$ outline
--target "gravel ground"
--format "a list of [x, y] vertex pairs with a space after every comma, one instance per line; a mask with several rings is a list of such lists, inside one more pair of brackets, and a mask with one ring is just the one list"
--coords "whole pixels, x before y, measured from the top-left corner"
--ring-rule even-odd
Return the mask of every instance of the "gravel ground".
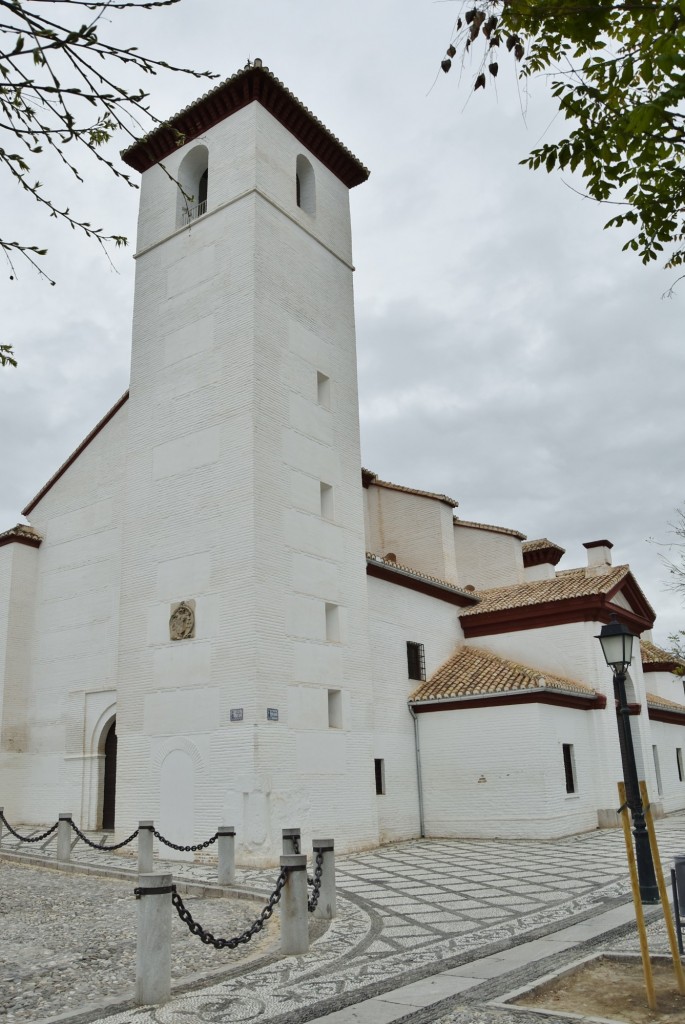
[[[52, 870], [0, 862], [0, 988], [0, 1021], [25, 1024], [60, 1013], [85, 1009], [89, 1004], [132, 996], [135, 982], [136, 937], [136, 901], [132, 894], [133, 882], [64, 874]], [[215, 950], [192, 935], [174, 912], [172, 920], [172, 983], [197, 975], [237, 966], [278, 951], [279, 927], [276, 914], [261, 933], [235, 950]], [[202, 899], [184, 896], [184, 903], [196, 920], [218, 937], [229, 937], [243, 931], [257, 916], [266, 900], [224, 899]]]

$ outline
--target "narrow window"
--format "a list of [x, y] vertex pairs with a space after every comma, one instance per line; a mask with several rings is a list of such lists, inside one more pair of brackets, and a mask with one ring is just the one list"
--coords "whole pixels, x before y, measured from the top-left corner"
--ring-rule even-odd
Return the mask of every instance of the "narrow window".
[[187, 153], [180, 165], [177, 174], [178, 189], [177, 208], [177, 227], [189, 225], [196, 219], [207, 212], [209, 151], [205, 145], [197, 145]]
[[340, 690], [336, 689], [328, 689], [328, 724], [330, 729], [342, 729], [342, 695]]
[[320, 486], [320, 507], [321, 517], [328, 520], [333, 520], [334, 516], [333, 501], [333, 487], [321, 481]]
[[324, 373], [317, 371], [317, 401], [319, 405], [326, 409], [330, 409], [330, 378]]
[[295, 178], [297, 206], [310, 215], [315, 217], [316, 211], [316, 186], [314, 170], [308, 159], [302, 155], [298, 155], [296, 162], [296, 171]]
[[376, 795], [385, 795], [385, 784], [384, 759], [374, 759], [375, 781]]
[[577, 789], [576, 782], [574, 756], [573, 744], [563, 744], [562, 746], [566, 788], [566, 792], [569, 794], [575, 793]]
[[662, 783], [658, 750], [657, 746], [653, 745], [652, 747], [658, 794], [660, 797], [662, 794]]
[[676, 759], [677, 763], [678, 777], [680, 782], [684, 781], [685, 775], [683, 767], [683, 757], [682, 748], [676, 748]]
[[406, 645], [407, 653], [408, 676], [410, 679], [422, 681], [426, 679], [425, 668], [425, 662], [424, 645], [420, 643], [408, 641]]
[[326, 602], [325, 607], [325, 617], [326, 639], [329, 642], [338, 642], [340, 638], [339, 621], [339, 607], [335, 604]]

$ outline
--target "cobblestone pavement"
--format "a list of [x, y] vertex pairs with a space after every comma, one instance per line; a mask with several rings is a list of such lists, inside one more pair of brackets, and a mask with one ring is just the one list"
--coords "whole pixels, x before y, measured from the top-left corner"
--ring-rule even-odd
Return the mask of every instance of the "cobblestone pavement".
[[[309, 1020], [540, 936], [624, 903], [629, 893], [622, 832], [608, 830], [551, 842], [514, 841], [425, 840], [392, 845], [373, 852], [337, 858], [339, 916], [304, 956], [237, 963], [233, 953], [210, 953], [229, 975], [201, 989], [196, 985], [161, 1008], [128, 1008], [107, 1017], [108, 1024], [186, 1024], [194, 1020], [225, 1022], [260, 1021], [283, 1024]], [[424, 1010], [408, 1009], [402, 1019], [417, 1024], [430, 1020], [440, 1024], [499, 1024], [510, 1019], [522, 1024], [544, 1019], [538, 1014], [487, 1006], [487, 1002], [524, 983], [527, 972], [540, 975], [553, 968], [544, 962], [519, 968], [515, 978], [507, 976], [487, 981], [461, 996]], [[93, 885], [89, 899], [99, 908], [101, 935], [110, 934], [110, 915], [120, 913], [126, 891], [134, 909], [129, 883], [86, 880]], [[656, 823], [664, 864], [675, 852], [685, 852], [685, 815], [679, 814]], [[172, 870], [177, 880], [212, 881], [212, 865], [159, 861], [155, 870]], [[133, 865], [126, 857], [89, 850], [80, 843], [73, 852], [74, 861], [115, 869]], [[274, 871], [238, 871], [238, 883], [265, 896], [272, 887]], [[30, 873], [46, 877], [52, 907], [66, 879], [86, 890], [84, 877], [36, 870]], [[42, 985], [52, 1014], [68, 1008], [63, 999], [63, 985]], [[46, 915], [30, 940], [34, 948], [44, 945], [43, 929], [60, 928], [56, 916]], [[103, 1011], [88, 1010], [92, 989], [82, 991], [83, 1020], [101, 1020]], [[112, 976], [98, 998], [121, 992], [122, 982]], [[211, 901], [196, 904], [192, 912], [205, 924]], [[93, 965], [84, 956], [80, 968], [83, 986]], [[578, 957], [577, 949], [555, 956], [554, 964]], [[49, 845], [28, 854], [25, 859], [54, 854]], [[20, 844], [4, 835], [1, 849], [16, 850]], [[102, 894], [110, 887], [121, 895], [108, 903]], [[199, 970], [190, 954], [183, 970]], [[130, 970], [123, 955], [118, 958], [123, 975]], [[202, 944], [188, 935], [183, 948], [190, 949], [189, 943]], [[131, 959], [134, 955], [132, 931], [128, 937]], [[98, 945], [97, 932], [91, 932], [90, 941]], [[39, 902], [38, 892], [25, 897]], [[226, 934], [224, 917], [218, 931]], [[7, 1020], [37, 1020], [16, 1016]]]

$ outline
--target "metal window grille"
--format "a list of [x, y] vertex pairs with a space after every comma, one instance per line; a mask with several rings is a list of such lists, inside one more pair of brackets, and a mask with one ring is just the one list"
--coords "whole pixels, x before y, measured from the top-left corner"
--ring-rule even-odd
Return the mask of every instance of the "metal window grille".
[[205, 200], [192, 207], [185, 207], [183, 210], [183, 225], [185, 226], [206, 213], [207, 207], [207, 201]]
[[567, 794], [576, 792], [576, 784], [573, 760], [573, 746], [570, 744], [562, 744], [566, 789]]
[[426, 679], [424, 645], [420, 643], [408, 641], [406, 645], [407, 649], [408, 678], [421, 681]]

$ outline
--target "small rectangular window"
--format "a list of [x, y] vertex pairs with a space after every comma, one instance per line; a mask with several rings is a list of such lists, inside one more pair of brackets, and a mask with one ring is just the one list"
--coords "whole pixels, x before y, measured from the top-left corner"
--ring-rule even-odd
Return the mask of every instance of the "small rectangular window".
[[317, 370], [317, 400], [319, 405], [327, 409], [330, 409], [330, 397], [331, 385], [329, 376]]
[[333, 487], [326, 483], [320, 481], [320, 505], [321, 517], [330, 521], [334, 519], [333, 496]]
[[577, 792], [573, 744], [562, 744], [564, 768], [565, 774], [566, 792], [570, 794]]
[[328, 689], [328, 723], [330, 729], [342, 729], [342, 695], [340, 690], [334, 689]]
[[385, 795], [385, 784], [384, 763], [384, 759], [374, 759], [375, 781], [376, 795]]
[[408, 676], [410, 679], [422, 681], [426, 679], [424, 645], [420, 643], [408, 641], [406, 645], [407, 651]]
[[325, 622], [326, 640], [329, 642], [339, 642], [340, 638], [339, 617], [339, 607], [335, 604], [325, 602]]
[[663, 792], [662, 787], [662, 783], [658, 750], [657, 745], [652, 746], [654, 764], [657, 784], [657, 791], [659, 796], [661, 796]]
[[685, 774], [683, 766], [683, 757], [682, 748], [676, 748], [676, 756], [678, 775], [679, 781], [683, 782], [685, 778]]

